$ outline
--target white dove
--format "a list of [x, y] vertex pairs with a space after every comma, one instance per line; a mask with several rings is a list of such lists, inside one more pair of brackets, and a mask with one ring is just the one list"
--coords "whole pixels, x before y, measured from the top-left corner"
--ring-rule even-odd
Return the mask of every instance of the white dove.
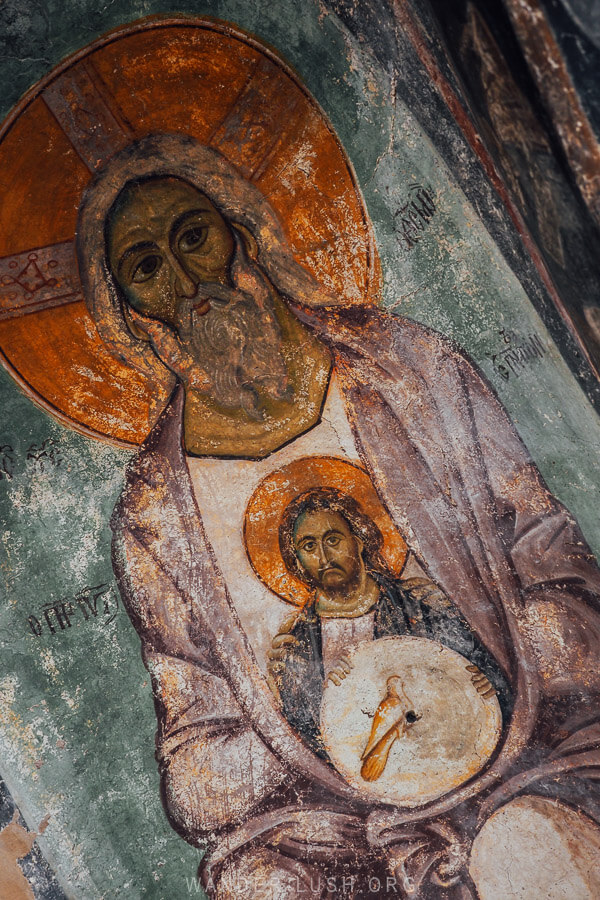
[[379, 778], [384, 771], [390, 750], [395, 740], [404, 735], [408, 727], [419, 718], [412, 710], [412, 705], [405, 692], [403, 682], [399, 676], [393, 675], [388, 678], [386, 683], [387, 691], [385, 697], [380, 703], [375, 713], [369, 738], [361, 757], [362, 762], [361, 773], [362, 778], [368, 781], [373, 781]]

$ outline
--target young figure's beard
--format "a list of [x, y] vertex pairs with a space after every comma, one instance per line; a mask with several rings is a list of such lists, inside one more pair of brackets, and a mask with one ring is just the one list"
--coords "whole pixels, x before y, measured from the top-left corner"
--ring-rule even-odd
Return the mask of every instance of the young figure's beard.
[[[259, 420], [264, 417], [260, 398], [285, 399], [290, 395], [289, 377], [282, 353], [283, 340], [275, 315], [271, 286], [257, 265], [247, 259], [238, 243], [231, 267], [232, 287], [216, 284], [201, 284], [195, 297], [180, 304], [176, 325], [180, 344], [188, 360], [191, 356], [200, 369], [207, 373], [212, 383], [210, 394], [217, 404], [228, 409], [242, 409], [252, 418]], [[186, 383], [190, 377], [189, 367], [183, 376], [177, 369], [177, 358], [170, 357], [168, 364]], [[196, 310], [208, 298], [211, 309], [201, 316]]]

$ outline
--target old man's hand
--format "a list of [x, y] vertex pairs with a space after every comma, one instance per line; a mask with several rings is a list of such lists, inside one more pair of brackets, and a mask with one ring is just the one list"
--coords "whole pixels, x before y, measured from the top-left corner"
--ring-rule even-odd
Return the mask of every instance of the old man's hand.
[[328, 672], [326, 680], [331, 682], [335, 685], [339, 686], [341, 682], [351, 670], [353, 666], [348, 656], [343, 654], [336, 662], [333, 668]]
[[486, 676], [473, 664], [470, 664], [466, 666], [467, 671], [471, 673], [471, 680], [477, 691], [485, 700], [495, 695], [496, 691]]
[[206, 372], [183, 346], [175, 330], [169, 325], [158, 320], [142, 314], [128, 306], [127, 311], [127, 318], [130, 329], [135, 336], [150, 343], [159, 358], [167, 363], [170, 369], [179, 376], [187, 388], [203, 393], [209, 393], [214, 385]]

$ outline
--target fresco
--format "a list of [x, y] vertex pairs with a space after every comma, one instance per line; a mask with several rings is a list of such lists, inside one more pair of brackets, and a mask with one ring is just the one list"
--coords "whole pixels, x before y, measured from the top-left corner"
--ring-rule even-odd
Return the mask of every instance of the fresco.
[[[385, 72], [359, 51], [349, 32], [315, 6], [301, 24], [330, 53], [341, 46], [340, 79], [355, 92], [363, 144], [338, 130], [322, 106], [336, 80], [328, 73], [318, 101], [278, 49], [230, 20], [154, 17], [116, 30], [66, 60], [33, 88], [6, 121], [0, 142], [0, 167], [11, 198], [0, 208], [0, 344], [9, 417], [2, 435], [3, 564], [1, 769], [18, 809], [0, 835], [8, 876], [23, 896], [404, 897], [424, 898], [597, 897], [600, 890], [597, 720], [600, 574], [591, 547], [598, 547], [594, 471], [599, 422], [515, 274], [403, 100], [392, 109]], [[36, 841], [51, 877], [25, 880], [16, 862]]]
[[[438, 13], [449, 17], [446, 28], [454, 50], [456, 63], [468, 85], [478, 129], [495, 161], [510, 195], [523, 216], [558, 288], [557, 304], [581, 344], [581, 349], [598, 372], [599, 351], [597, 322], [599, 315], [595, 287], [597, 276], [595, 253], [597, 224], [594, 220], [590, 202], [577, 198], [562, 169], [545, 122], [518, 82], [524, 82], [513, 57], [504, 55], [484, 17], [484, 10], [467, 1], [462, 5], [460, 26], [452, 17], [457, 13], [446, 4], [437, 6]], [[588, 63], [587, 55], [579, 54], [578, 60]]]

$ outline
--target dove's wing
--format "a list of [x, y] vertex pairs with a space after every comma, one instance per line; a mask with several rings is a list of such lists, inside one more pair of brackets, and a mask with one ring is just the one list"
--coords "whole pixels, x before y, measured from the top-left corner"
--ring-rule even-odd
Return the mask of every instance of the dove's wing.
[[391, 728], [385, 736], [377, 743], [375, 747], [363, 761], [361, 769], [361, 775], [365, 781], [373, 781], [379, 778], [384, 771], [392, 745], [399, 736], [397, 728]]
[[401, 719], [404, 711], [404, 707], [402, 701], [395, 697], [386, 696], [380, 703], [374, 716], [371, 730], [369, 738], [361, 757], [364, 760], [380, 741]]

